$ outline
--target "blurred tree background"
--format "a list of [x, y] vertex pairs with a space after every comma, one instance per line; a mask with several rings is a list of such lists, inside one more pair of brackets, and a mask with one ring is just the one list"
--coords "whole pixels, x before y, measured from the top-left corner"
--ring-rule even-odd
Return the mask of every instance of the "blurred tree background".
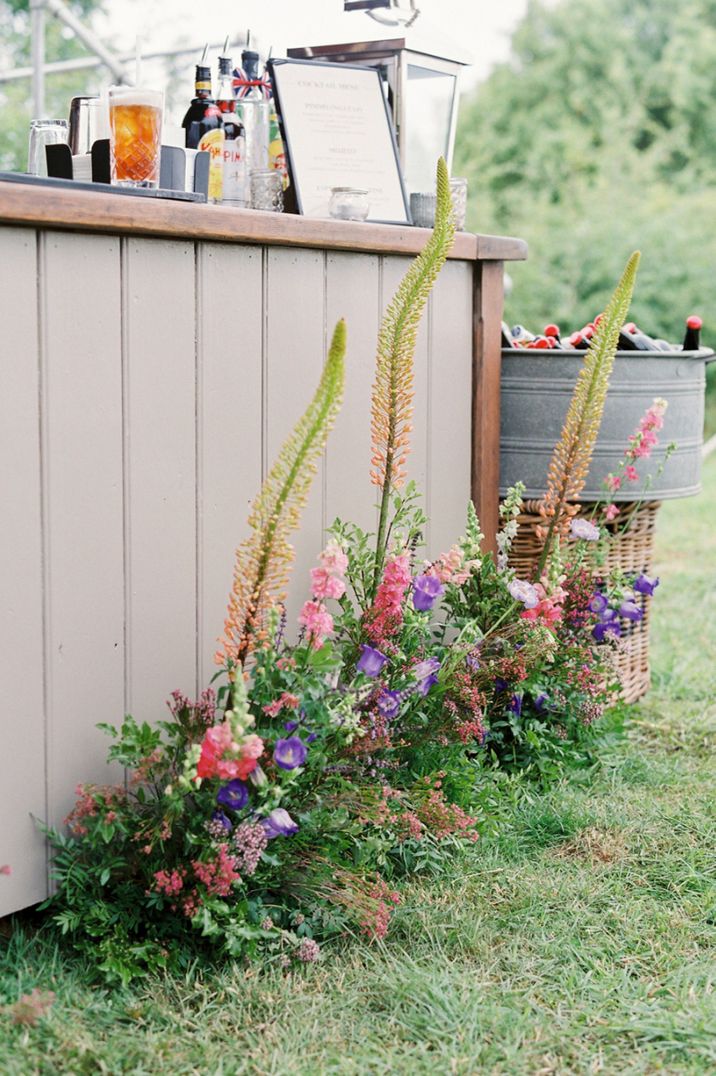
[[[563, 0], [556, 4], [532, 0], [513, 37], [511, 61], [501, 65], [463, 102], [453, 172], [468, 177], [470, 194], [468, 226], [477, 231], [519, 235], [529, 242], [529, 261], [509, 266], [514, 288], [506, 303], [506, 319], [539, 332], [551, 320], [571, 330], [594, 318], [632, 250], [641, 249], [643, 257], [631, 316], [647, 334], [681, 342], [685, 317], [694, 311], [704, 316], [704, 344], [716, 342], [716, 0]], [[716, 432], [716, 368], [711, 367], [707, 429]]]
[[[0, 170], [22, 170], [26, 169], [31, 111], [31, 88], [29, 78], [0, 84]], [[0, 0], [0, 70], [6, 72], [30, 65], [30, 21], [29, 0]], [[46, 117], [67, 119], [69, 99], [73, 96], [85, 93], [96, 93], [107, 80], [106, 68], [89, 68], [78, 71], [48, 75], [46, 79]], [[71, 31], [48, 13], [46, 17], [46, 63], [86, 56], [88, 52]], [[91, 25], [91, 14], [101, 10], [101, 0], [68, 0], [68, 6]]]

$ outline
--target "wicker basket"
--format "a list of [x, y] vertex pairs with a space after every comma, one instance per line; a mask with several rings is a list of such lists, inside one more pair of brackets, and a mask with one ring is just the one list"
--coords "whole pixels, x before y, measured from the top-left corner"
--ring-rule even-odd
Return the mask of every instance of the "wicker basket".
[[[616, 537], [609, 543], [606, 563], [598, 570], [601, 575], [616, 567], [627, 573], [652, 575], [653, 551], [656, 516], [661, 503], [654, 501], [637, 505], [627, 503], [620, 505], [619, 521], [606, 525]], [[624, 701], [631, 703], [643, 696], [650, 687], [649, 645], [650, 597], [636, 595], [642, 600], [644, 611], [643, 620], [636, 622], [622, 621], [622, 639], [627, 645], [617, 651], [616, 662], [622, 686], [621, 695]], [[533, 579], [542, 550], [542, 544], [536, 534], [536, 529], [542, 521], [538, 513], [539, 501], [526, 501], [518, 520], [519, 528], [511, 550], [510, 563], [520, 578]], [[627, 528], [623, 530], [625, 520], [629, 521]]]

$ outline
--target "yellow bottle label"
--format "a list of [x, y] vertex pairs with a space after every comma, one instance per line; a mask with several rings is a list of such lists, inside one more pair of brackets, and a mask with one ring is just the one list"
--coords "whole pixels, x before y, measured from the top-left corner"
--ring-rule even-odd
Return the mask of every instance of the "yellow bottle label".
[[209, 201], [218, 203], [222, 201], [223, 185], [223, 155], [225, 136], [223, 129], [215, 128], [205, 133], [198, 143], [197, 149], [201, 151], [208, 151], [210, 155], [210, 161], [208, 195]]

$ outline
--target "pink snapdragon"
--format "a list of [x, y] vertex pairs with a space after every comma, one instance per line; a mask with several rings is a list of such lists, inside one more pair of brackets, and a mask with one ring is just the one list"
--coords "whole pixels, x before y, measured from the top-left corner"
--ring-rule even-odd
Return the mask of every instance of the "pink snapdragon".
[[441, 553], [437, 559], [427, 567], [427, 573], [437, 576], [442, 584], [451, 584], [459, 587], [466, 582], [478, 562], [474, 561], [465, 561], [463, 551], [456, 544], [447, 552]]
[[610, 522], [614, 520], [619, 513], [620, 510], [616, 504], [612, 503], [605, 508], [605, 517], [606, 521]]
[[628, 439], [628, 446], [620, 465], [621, 473], [609, 474], [604, 482], [610, 492], [617, 492], [622, 486], [623, 482], [636, 482], [640, 478], [634, 463], [640, 459], [648, 459], [658, 443], [657, 433], [663, 428], [665, 414], [668, 404], [664, 398], [654, 398], [652, 403], [640, 420], [637, 429]]
[[384, 570], [383, 579], [377, 590], [373, 606], [366, 613], [366, 632], [371, 641], [379, 645], [396, 632], [402, 624], [403, 619], [402, 604], [406, 591], [412, 584], [409, 561], [409, 553], [405, 551], [387, 562]]
[[346, 588], [344, 577], [348, 567], [348, 557], [337, 542], [331, 541], [319, 556], [320, 566], [311, 569], [312, 591], [313, 599], [305, 602], [298, 619], [299, 624], [304, 627], [309, 638], [311, 647], [319, 650], [333, 629], [333, 618], [323, 603], [328, 599], [338, 600], [344, 595]]
[[333, 629], [333, 618], [320, 600], [309, 601], [305, 602], [298, 619], [299, 623], [305, 628], [314, 649], [320, 649], [326, 637]]
[[325, 567], [311, 568], [312, 592], [315, 598], [322, 599], [340, 599], [345, 592], [346, 587], [343, 579], [335, 575], [332, 575]]
[[256, 767], [258, 758], [264, 753], [264, 741], [256, 734], [244, 734], [235, 730], [228, 716], [224, 722], [207, 730], [201, 745], [201, 752], [197, 767], [197, 777], [202, 778], [218, 777], [224, 780], [239, 779], [244, 781]]

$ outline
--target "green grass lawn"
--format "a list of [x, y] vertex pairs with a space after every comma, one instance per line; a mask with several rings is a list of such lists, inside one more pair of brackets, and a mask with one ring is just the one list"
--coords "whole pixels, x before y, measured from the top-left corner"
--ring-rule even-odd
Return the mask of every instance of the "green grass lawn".
[[325, 954], [324, 962], [293, 974], [229, 967], [212, 978], [155, 981], [134, 989], [111, 991], [86, 986], [87, 970], [24, 919], [0, 943], [0, 1002], [9, 1002], [35, 987], [54, 990], [58, 996], [51, 1013], [34, 1028], [14, 1027], [7, 1012], [0, 1014], [0, 1074], [26, 1076], [32, 1073], [235, 1074], [405, 1073], [409, 1074], [716, 1073], [716, 471], [716, 455], [707, 467], [702, 497], [668, 505], [661, 512], [654, 631], [654, 689], [644, 704], [629, 711], [625, 736], [608, 736], [598, 765], [543, 793], [515, 780], [504, 779], [488, 835], [443, 876], [409, 885], [387, 942], [369, 947], [352, 944]]

